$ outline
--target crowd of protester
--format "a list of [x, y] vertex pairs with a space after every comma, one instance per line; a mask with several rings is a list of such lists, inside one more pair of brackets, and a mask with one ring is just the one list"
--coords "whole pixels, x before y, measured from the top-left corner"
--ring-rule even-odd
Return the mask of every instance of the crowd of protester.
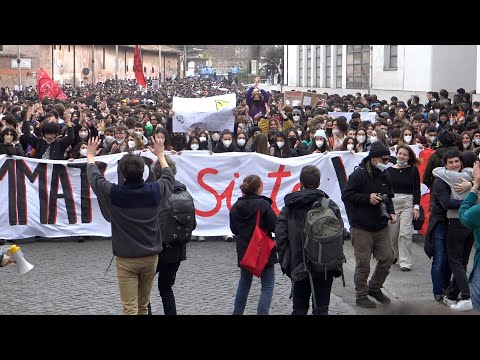
[[[152, 136], [158, 134], [164, 140], [165, 150], [180, 154], [184, 151], [207, 151], [211, 153], [236, 152], [256, 152], [271, 156], [285, 158], [309, 155], [324, 156], [330, 151], [368, 152], [375, 142], [381, 142], [398, 155], [389, 159], [390, 164], [396, 164], [391, 170], [395, 195], [397, 212], [403, 212], [407, 218], [389, 229], [396, 234], [391, 239], [395, 260], [403, 271], [412, 271], [411, 244], [412, 234], [411, 219], [419, 217], [420, 181], [431, 189], [433, 205], [436, 200], [439, 209], [437, 213], [433, 207], [432, 219], [426, 239], [426, 253], [433, 258], [432, 277], [435, 299], [455, 307], [470, 301], [464, 308], [471, 308], [470, 296], [465, 289], [466, 257], [467, 263], [473, 241], [473, 235], [463, 228], [459, 230], [458, 211], [462, 201], [451, 202], [449, 194], [444, 198], [433, 185], [439, 176], [434, 170], [445, 165], [447, 160], [458, 158], [460, 162], [472, 152], [476, 157], [480, 152], [479, 101], [472, 102], [470, 94], [461, 88], [452, 96], [444, 89], [428, 92], [424, 105], [416, 95], [404, 102], [393, 96], [389, 99], [380, 99], [374, 94], [354, 94], [343, 95], [323, 93], [326, 97], [309, 106], [293, 106], [284, 103], [284, 95], [279, 91], [267, 91], [260, 89], [258, 81], [249, 89], [236, 82], [198, 78], [168, 79], [155, 88], [140, 89], [135, 81], [108, 81], [74, 88], [66, 85], [62, 89], [69, 100], [45, 99], [40, 100], [34, 87], [18, 92], [2, 87], [0, 94], [0, 154], [24, 156], [40, 159], [71, 160], [86, 157], [88, 140], [99, 136], [101, 144], [96, 155], [143, 151], [152, 143]], [[173, 97], [203, 98], [228, 93], [236, 93], [233, 131], [226, 129], [207, 130], [199, 126], [184, 133], [173, 132]], [[419, 162], [410, 148], [411, 144], [434, 151], [427, 164], [423, 179], [419, 179], [418, 171], [408, 171], [408, 176], [400, 177], [406, 167], [413, 167]], [[448, 232], [448, 226], [452, 231], [461, 231], [469, 240], [461, 256], [454, 255], [447, 243], [456, 235]], [[471, 180], [461, 182], [454, 191], [465, 192], [474, 187]], [[362, 112], [376, 112], [375, 121], [362, 121]], [[352, 118], [329, 116], [328, 112], [350, 112]], [[450, 205], [456, 210], [456, 214], [446, 216]], [[459, 169], [447, 166], [447, 170], [456, 172], [463, 169], [462, 164]], [[459, 277], [463, 286], [463, 293], [458, 288]], [[450, 265], [455, 271], [452, 279]]]

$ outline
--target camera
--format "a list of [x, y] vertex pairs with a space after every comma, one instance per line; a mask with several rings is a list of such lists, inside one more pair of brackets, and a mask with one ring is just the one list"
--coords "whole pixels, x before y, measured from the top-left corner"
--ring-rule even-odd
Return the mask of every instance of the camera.
[[388, 213], [386, 204], [388, 200], [388, 196], [385, 194], [378, 193], [377, 195], [382, 199], [380, 203], [379, 202], [380, 215], [381, 223], [388, 223], [388, 222], [390, 219], [389, 213]]

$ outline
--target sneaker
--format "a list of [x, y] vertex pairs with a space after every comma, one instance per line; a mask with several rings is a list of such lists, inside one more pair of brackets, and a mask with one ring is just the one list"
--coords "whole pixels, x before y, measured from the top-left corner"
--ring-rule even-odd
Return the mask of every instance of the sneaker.
[[234, 240], [233, 236], [232, 236], [228, 235], [230, 236], [225, 236], [224, 239], [225, 242], [232, 242]]
[[434, 297], [436, 301], [441, 302], [443, 301], [444, 295], [440, 294], [434, 294]]
[[390, 304], [391, 302], [391, 300], [384, 294], [380, 291], [376, 292], [370, 291], [369, 290], [368, 295], [374, 298], [379, 302], [382, 304]]
[[356, 305], [360, 307], [369, 308], [376, 308], [376, 304], [367, 297], [364, 297], [356, 299]]
[[450, 306], [450, 310], [451, 309], [454, 311], [465, 311], [472, 310], [473, 308], [472, 302], [471, 299], [467, 299], [465, 300], [461, 300], [457, 303]]
[[455, 300], [450, 299], [446, 296], [444, 296], [443, 301], [444, 304], [450, 307], [450, 306], [455, 304], [458, 302]]

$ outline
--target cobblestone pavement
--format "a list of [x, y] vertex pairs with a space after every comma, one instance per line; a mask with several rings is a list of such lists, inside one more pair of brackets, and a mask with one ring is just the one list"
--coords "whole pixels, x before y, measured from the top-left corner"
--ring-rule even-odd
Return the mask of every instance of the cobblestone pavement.
[[[93, 238], [82, 243], [72, 238], [55, 241], [50, 239], [30, 240], [22, 240], [18, 242], [26, 259], [35, 265], [34, 269], [25, 275], [19, 276], [15, 265], [0, 269], [0, 314], [121, 314], [122, 310], [117, 285], [115, 259], [105, 276], [105, 272], [112, 258], [111, 241], [104, 238]], [[239, 275], [239, 269], [236, 264], [235, 243], [214, 240], [202, 242], [193, 241], [189, 243], [187, 253], [188, 259], [181, 264], [174, 289], [179, 314], [189, 314], [224, 315], [231, 314]], [[401, 272], [397, 264], [393, 266], [385, 284], [384, 290], [394, 303], [411, 302], [422, 304], [429, 304], [433, 307], [443, 306], [434, 302], [431, 288], [430, 271], [431, 262], [424, 253], [421, 244], [414, 243], [413, 259], [414, 267], [412, 272]], [[356, 315], [383, 314], [382, 304], [375, 309], [364, 309], [355, 306], [355, 297], [353, 279], [354, 266], [353, 249], [349, 241], [344, 247], [348, 263], [344, 266], [346, 287], [342, 286], [341, 278], [335, 279], [331, 298], [330, 315]], [[290, 280], [282, 274], [277, 264], [273, 299], [270, 314], [275, 315], [291, 314]], [[245, 314], [255, 314], [260, 291], [260, 281], [254, 277]], [[151, 299], [153, 314], [163, 314], [161, 301], [155, 281]], [[10, 246], [6, 245], [0, 248], [4, 251]], [[372, 267], [376, 264], [372, 259]]]

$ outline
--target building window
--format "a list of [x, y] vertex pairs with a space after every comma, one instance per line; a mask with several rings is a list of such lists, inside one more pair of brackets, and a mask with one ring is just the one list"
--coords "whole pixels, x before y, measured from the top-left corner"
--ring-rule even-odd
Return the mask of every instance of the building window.
[[325, 87], [330, 88], [331, 88], [331, 45], [326, 45], [325, 58]]
[[126, 72], [128, 72], [129, 71], [128, 64], [126, 66]]
[[145, 74], [147, 71], [145, 65], [144, 68], [143, 72], [144, 71]]
[[307, 45], [307, 83], [304, 85], [309, 86], [311, 85], [311, 78], [312, 74], [311, 67], [311, 59], [312, 53], [311, 55], [312, 45]]
[[106, 53], [105, 55], [106, 51], [104, 46], [103, 48], [103, 69], [105, 69], [105, 61]]
[[70, 45], [68, 45], [68, 52], [70, 52]]
[[299, 45], [299, 86], [303, 86], [303, 60], [304, 56], [303, 51], [303, 46], [301, 45]]
[[347, 65], [347, 85], [346, 83], [347, 88], [362, 89], [369, 89], [370, 63], [370, 45], [347, 45], [346, 63]]
[[56, 45], [53, 45], [53, 49], [56, 50]]
[[154, 67], [153, 66], [151, 71], [153, 75], [154, 71], [155, 73], [154, 68]]
[[342, 88], [342, 55], [343, 45], [337, 45], [337, 49], [336, 66], [336, 88]]
[[61, 45], [59, 45], [59, 49], [61, 52]]
[[0, 51], [3, 51], [3, 45], [0, 45]]
[[395, 70], [397, 69], [398, 49], [398, 45], [385, 45], [384, 48], [384, 70]]
[[321, 71], [321, 45], [316, 45], [316, 76], [315, 87], [320, 87]]

